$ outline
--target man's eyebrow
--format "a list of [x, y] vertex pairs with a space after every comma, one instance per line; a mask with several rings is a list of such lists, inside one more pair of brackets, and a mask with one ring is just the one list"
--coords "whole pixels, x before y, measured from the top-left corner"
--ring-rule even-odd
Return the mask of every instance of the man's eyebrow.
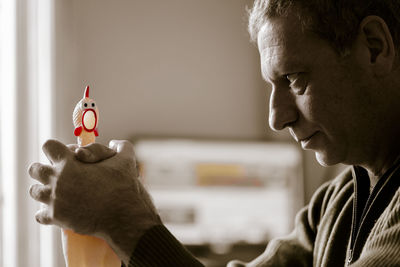
[[263, 67], [261, 71], [264, 79], [264, 80], [273, 81], [278, 81], [285, 77], [286, 75], [295, 73], [300, 72], [306, 72], [308, 69], [304, 63], [304, 62], [299, 60], [295, 58], [289, 58], [291, 59], [287, 59], [277, 62], [276, 65], [275, 70], [272, 70], [269, 74]]
[[261, 76], [264, 81], [270, 84], [272, 84], [273, 81], [272, 80], [267, 73], [267, 72], [264, 67], [261, 67]]
[[277, 75], [270, 77], [269, 75], [262, 73], [262, 77], [263, 81], [270, 85], [272, 87], [279, 84], [282, 84], [282, 82], [286, 81], [284, 75]]

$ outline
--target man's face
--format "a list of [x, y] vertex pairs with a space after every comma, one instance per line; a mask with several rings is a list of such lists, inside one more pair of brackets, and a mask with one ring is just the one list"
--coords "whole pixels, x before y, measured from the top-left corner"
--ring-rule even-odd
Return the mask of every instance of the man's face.
[[356, 49], [344, 58], [338, 55], [334, 49], [325, 41], [310, 32], [303, 32], [295, 15], [288, 18], [272, 18], [262, 27], [258, 37], [258, 44], [261, 60], [262, 77], [273, 86], [270, 98], [270, 112], [269, 119], [270, 127], [275, 130], [281, 130], [287, 127], [294, 139], [300, 143], [303, 149], [309, 149], [315, 151], [317, 159], [322, 165], [330, 165], [338, 163], [357, 164], [361, 163], [368, 152], [367, 144], [376, 141], [374, 129], [370, 129], [377, 119], [372, 110], [374, 96], [371, 89], [375, 86], [368, 69], [364, 67], [363, 52]]

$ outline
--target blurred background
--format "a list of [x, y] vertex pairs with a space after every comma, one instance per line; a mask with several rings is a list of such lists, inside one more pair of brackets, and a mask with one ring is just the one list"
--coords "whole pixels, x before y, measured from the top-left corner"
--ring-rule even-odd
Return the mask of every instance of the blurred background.
[[171, 0], [165, 1], [123, 0], [0, 0], [0, 114], [1, 118], [0, 147], [1, 199], [0, 266], [9, 267], [64, 267], [59, 228], [37, 225], [33, 215], [40, 206], [28, 197], [29, 186], [34, 183], [27, 175], [26, 170], [32, 161], [48, 162], [41, 151], [41, 145], [49, 138], [55, 138], [65, 143], [75, 143], [72, 121], [72, 112], [76, 104], [82, 97], [85, 86], [90, 85], [90, 97], [95, 99], [100, 110], [98, 142], [106, 144], [112, 139], [128, 139], [134, 143], [141, 168], [143, 181], [150, 191], [166, 225], [186, 246], [208, 266], [224, 266], [229, 259], [249, 260], [261, 253], [270, 238], [290, 232], [295, 212], [306, 204], [317, 187], [340, 171], [342, 166], [323, 168], [317, 164], [312, 153], [303, 151], [292, 141], [287, 133], [274, 133], [268, 127], [268, 96], [270, 88], [263, 81], [260, 74], [258, 50], [250, 41], [247, 32], [247, 10], [252, 4], [252, 0]]

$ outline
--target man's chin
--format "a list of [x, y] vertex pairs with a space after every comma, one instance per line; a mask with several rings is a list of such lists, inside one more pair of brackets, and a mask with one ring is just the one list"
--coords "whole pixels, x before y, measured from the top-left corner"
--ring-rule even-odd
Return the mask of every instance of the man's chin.
[[340, 163], [340, 162], [337, 158], [328, 156], [326, 152], [315, 151], [315, 155], [316, 159], [320, 165], [325, 166], [323, 167], [328, 167]]

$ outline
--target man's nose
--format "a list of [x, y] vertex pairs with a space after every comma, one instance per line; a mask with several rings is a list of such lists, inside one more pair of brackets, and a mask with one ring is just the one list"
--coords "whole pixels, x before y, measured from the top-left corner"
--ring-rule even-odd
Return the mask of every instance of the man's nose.
[[285, 90], [273, 88], [271, 93], [270, 98], [269, 124], [271, 129], [275, 131], [280, 131], [287, 127], [293, 123], [298, 119], [298, 112], [294, 97], [289, 90]]

